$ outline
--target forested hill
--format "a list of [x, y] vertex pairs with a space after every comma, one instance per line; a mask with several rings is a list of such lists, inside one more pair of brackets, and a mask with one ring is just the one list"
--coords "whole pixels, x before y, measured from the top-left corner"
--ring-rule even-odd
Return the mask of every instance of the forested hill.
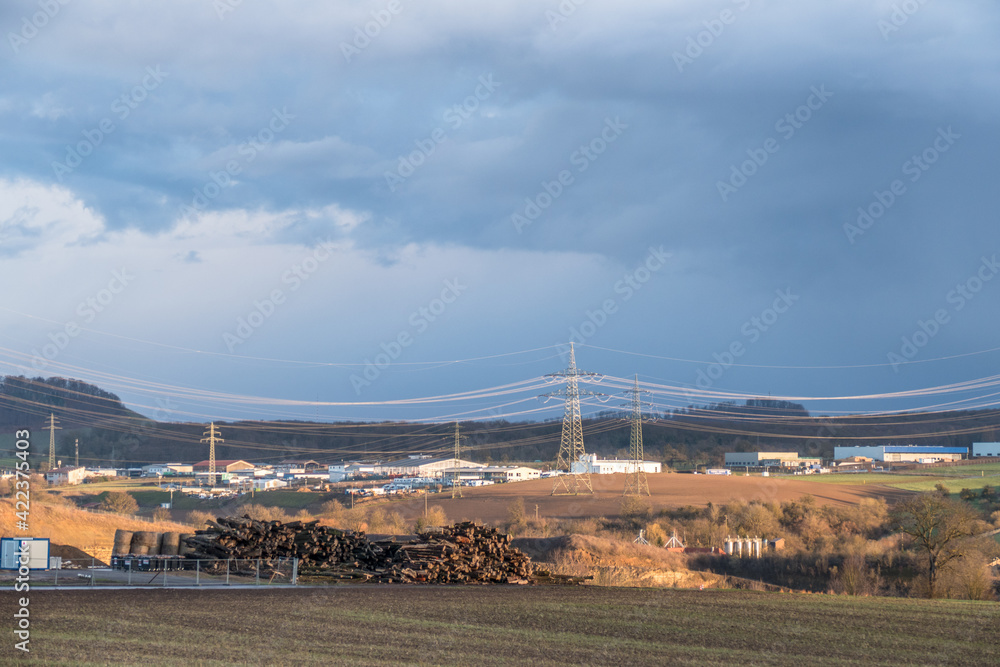
[[[743, 404], [723, 403], [659, 415], [643, 424], [645, 457], [679, 467], [693, 463], [719, 464], [725, 451], [779, 450], [829, 458], [835, 445], [868, 444], [930, 444], [965, 447], [976, 441], [996, 441], [1000, 435], [1000, 410], [860, 416], [833, 419], [812, 416], [799, 404], [756, 398]], [[127, 409], [115, 395], [83, 382], [60, 378], [5, 377], [0, 382], [0, 426], [7, 435], [19, 428], [32, 428], [33, 450], [45, 457], [49, 438], [42, 430], [53, 412], [63, 429], [56, 432], [57, 458], [71, 460], [74, 440], [79, 437], [81, 464], [128, 466], [170, 461], [196, 462], [208, 458], [208, 446], [200, 443], [206, 423], [160, 423]], [[225, 442], [217, 447], [216, 458], [272, 463], [288, 459], [314, 459], [323, 463], [350, 459], [394, 459], [413, 452], [448, 456], [453, 451], [454, 425], [383, 422], [250, 422], [216, 423]], [[463, 457], [482, 462], [553, 461], [559, 445], [561, 421], [538, 422], [463, 422], [461, 426]], [[629, 425], [623, 413], [609, 412], [584, 421], [585, 451], [606, 456], [628, 456]]]
[[74, 428], [95, 426], [105, 419], [139, 418], [143, 417], [126, 408], [118, 396], [85, 382], [60, 377], [40, 378], [27, 378], [23, 376], [4, 376], [0, 381], [0, 426], [8, 430], [28, 424], [35, 425], [48, 418], [51, 412], [65, 427]]

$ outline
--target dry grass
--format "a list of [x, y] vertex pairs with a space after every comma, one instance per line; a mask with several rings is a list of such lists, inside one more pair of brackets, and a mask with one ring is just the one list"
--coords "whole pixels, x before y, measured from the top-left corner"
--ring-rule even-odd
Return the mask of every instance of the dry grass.
[[191, 532], [191, 526], [170, 522], [149, 523], [116, 516], [90, 513], [65, 505], [40, 504], [36, 501], [31, 504], [29, 515], [29, 531], [17, 531], [14, 503], [8, 499], [0, 500], [0, 533], [7, 536], [22, 535], [41, 538], [49, 538], [53, 543], [73, 546], [86, 551], [96, 546], [100, 548], [109, 548], [113, 545], [114, 534], [117, 529], [136, 531], [140, 530]]

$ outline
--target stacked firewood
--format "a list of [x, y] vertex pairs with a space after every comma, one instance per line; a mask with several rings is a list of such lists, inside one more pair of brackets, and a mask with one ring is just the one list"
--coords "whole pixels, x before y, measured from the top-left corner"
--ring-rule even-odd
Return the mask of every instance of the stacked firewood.
[[380, 583], [527, 583], [533, 569], [530, 558], [510, 546], [510, 536], [491, 528], [470, 522], [462, 523], [433, 532], [421, 533], [414, 542], [371, 541], [364, 534], [321, 526], [316, 521], [283, 523], [274, 521], [258, 521], [245, 518], [222, 518], [209, 523], [210, 528], [185, 539], [189, 558], [212, 559], [261, 559], [298, 558], [302, 574], [322, 574], [336, 579], [370, 581]]
[[492, 528], [468, 522], [447, 527], [438, 532], [419, 534], [419, 541], [393, 545], [385, 551], [392, 558], [369, 569], [372, 581], [392, 583], [396, 581], [438, 583], [528, 583], [533, 567], [529, 557], [509, 545], [511, 537]]

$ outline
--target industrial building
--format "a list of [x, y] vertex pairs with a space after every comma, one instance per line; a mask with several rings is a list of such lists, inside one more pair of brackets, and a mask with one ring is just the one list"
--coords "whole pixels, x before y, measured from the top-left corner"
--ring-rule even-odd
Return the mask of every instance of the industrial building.
[[374, 475], [376, 464], [372, 463], [361, 463], [357, 462], [349, 463], [344, 463], [332, 464], [328, 466], [328, 474], [330, 482], [339, 482], [344, 480], [366, 475]]
[[[252, 464], [243, 460], [215, 460], [215, 473], [225, 472], [230, 473], [243, 470], [252, 470], [256, 467]], [[207, 460], [193, 464], [192, 468], [195, 473], [205, 473], [209, 472], [210, 462]]]
[[834, 458], [839, 461], [855, 457], [863, 457], [882, 462], [898, 462], [931, 463], [941, 461], [959, 461], [968, 455], [968, 449], [963, 447], [924, 446], [910, 445], [900, 446], [884, 445], [876, 446], [850, 446], [844, 447], [836, 446], [834, 450]]
[[[477, 481], [485, 480], [497, 483], [503, 483], [533, 479], [538, 479], [542, 473], [537, 469], [513, 465], [511, 466], [480, 466], [472, 468], [458, 468], [458, 478], [462, 484], [466, 484]], [[442, 477], [446, 480], [451, 480], [455, 478], [455, 469], [444, 470]]]
[[53, 469], [45, 473], [46, 480], [49, 484], [56, 485], [74, 485], [81, 484], [86, 477], [86, 469], [82, 467], [66, 466]]
[[[573, 462], [570, 472], [576, 474], [580, 473], [601, 474], [627, 473], [634, 470], [634, 462], [630, 459], [601, 459], [595, 454], [583, 454], [578, 461]], [[640, 466], [642, 471], [646, 473], [661, 473], [662, 463], [654, 461], [641, 461]]]
[[730, 468], [801, 468], [821, 465], [821, 459], [800, 457], [797, 452], [771, 452], [725, 452], [725, 467]]
[[165, 476], [180, 476], [185, 475], [189, 476], [194, 474], [193, 465], [180, 463], [166, 463], [162, 464], [153, 464], [142, 467], [142, 475], [146, 477]]
[[411, 476], [440, 478], [445, 472], [459, 468], [482, 468], [486, 465], [451, 457], [441, 458], [432, 458], [421, 455], [412, 455], [405, 459], [375, 465], [374, 470], [375, 475], [392, 476]]
[[973, 443], [972, 448], [972, 457], [1000, 457], [1000, 442], [984, 442], [982, 443]]

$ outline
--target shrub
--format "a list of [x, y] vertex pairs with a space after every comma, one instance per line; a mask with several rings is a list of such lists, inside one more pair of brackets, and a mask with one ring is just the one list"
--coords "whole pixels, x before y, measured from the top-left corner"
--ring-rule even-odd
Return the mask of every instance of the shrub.
[[435, 505], [430, 507], [426, 515], [418, 518], [416, 522], [416, 529], [418, 533], [426, 530], [431, 527], [438, 527], [446, 525], [448, 521], [446, 514], [442, 506]]
[[625, 496], [621, 502], [620, 509], [622, 518], [628, 521], [633, 528], [637, 529], [641, 527], [650, 520], [652, 512], [649, 502], [645, 499], [638, 496]]
[[186, 523], [200, 529], [204, 528], [207, 524], [208, 521], [215, 520], [216, 516], [208, 512], [197, 510], [188, 511], [186, 518]]
[[135, 514], [140, 507], [134, 497], [127, 493], [119, 492], [108, 492], [102, 501], [101, 506], [101, 510], [123, 514]]
[[161, 522], [167, 522], [172, 521], [172, 517], [171, 512], [167, 509], [163, 507], [159, 507], [154, 510], [152, 517], [154, 521]]
[[960, 499], [964, 501], [969, 501], [974, 500], [977, 496], [976, 491], [966, 488], [962, 488], [959, 494]]
[[669, 537], [662, 527], [659, 524], [653, 523], [646, 526], [646, 538], [651, 545], [659, 547], [663, 547], [666, 543]]
[[320, 507], [320, 516], [336, 519], [341, 515], [344, 510], [344, 506], [338, 501], [334, 499], [324, 502]]
[[518, 497], [507, 505], [508, 518], [511, 525], [522, 525], [526, 523], [527, 515], [524, 501], [522, 497]]

